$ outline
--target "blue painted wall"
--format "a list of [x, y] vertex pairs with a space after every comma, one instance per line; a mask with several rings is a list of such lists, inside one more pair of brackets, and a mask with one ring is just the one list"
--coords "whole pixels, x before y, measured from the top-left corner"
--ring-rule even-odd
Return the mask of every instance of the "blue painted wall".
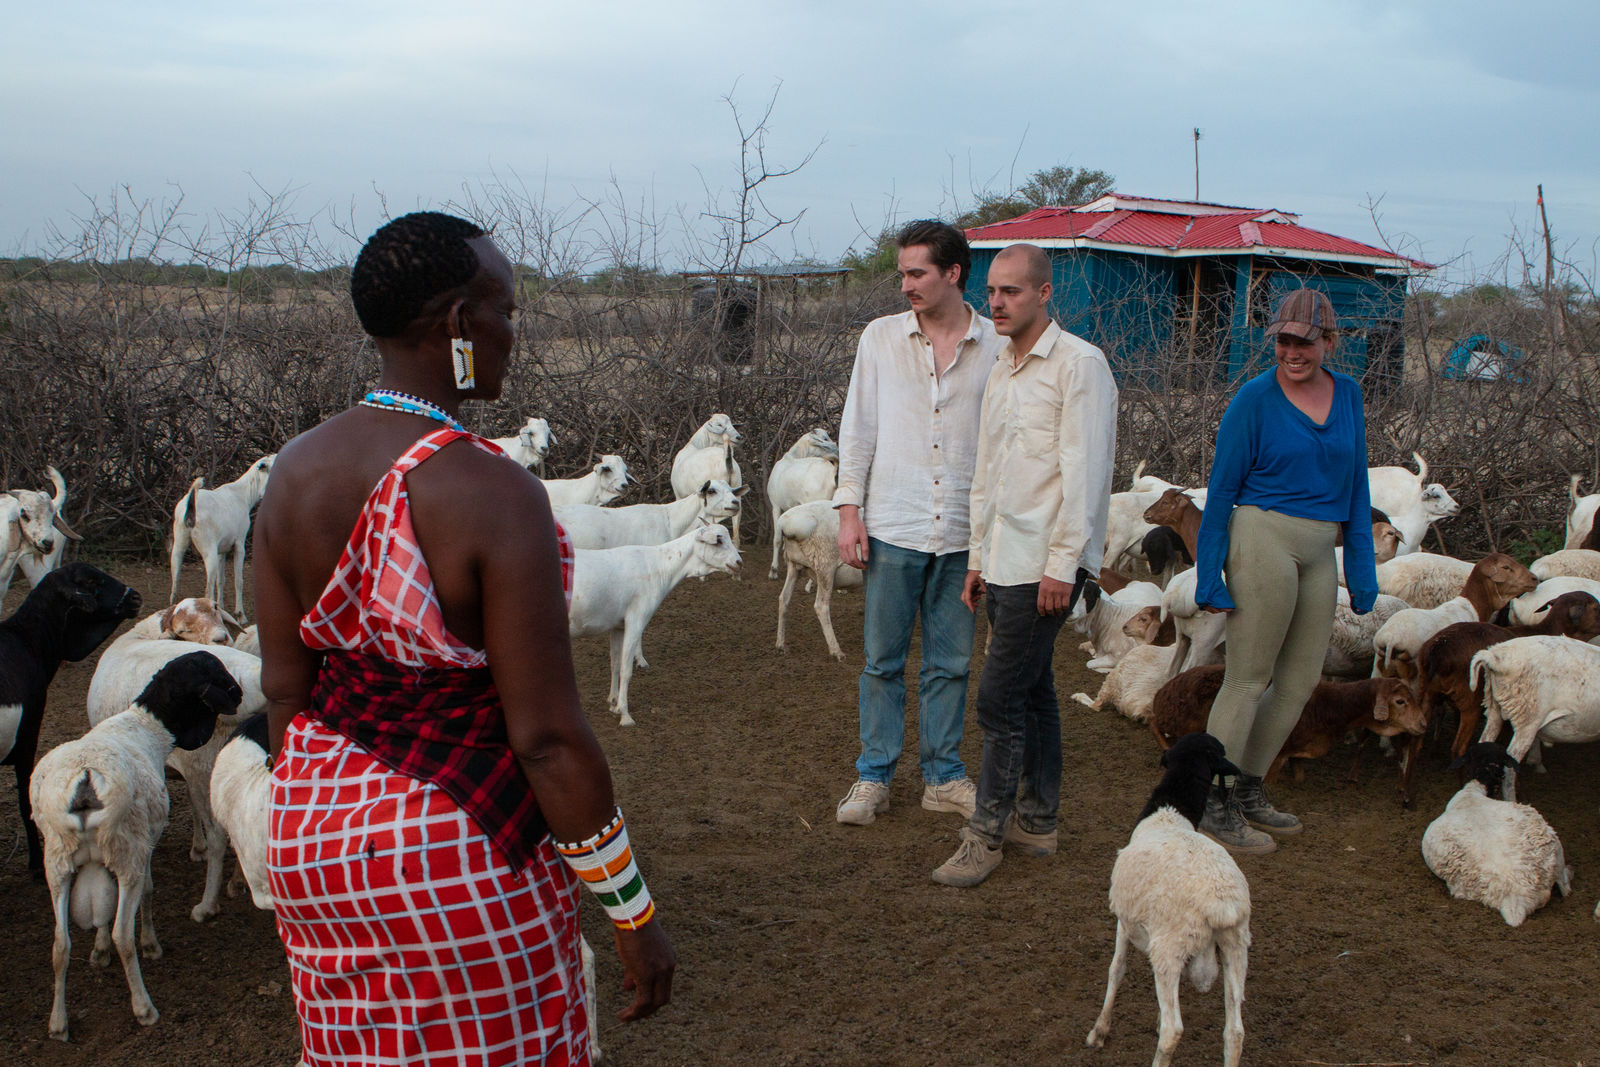
[[[1360, 376], [1369, 365], [1369, 342], [1384, 346], [1398, 374], [1399, 323], [1403, 318], [1406, 283], [1404, 276], [1347, 273], [1332, 264], [1241, 255], [1201, 259], [1203, 298], [1211, 307], [1231, 293], [1231, 308], [1225, 307], [1226, 320], [1217, 323], [1222, 348], [1216, 375], [1234, 381], [1263, 369], [1273, 356], [1264, 331], [1279, 300], [1295, 288], [1312, 287], [1328, 293], [1345, 334], [1331, 364], [1344, 372]], [[1050, 250], [1053, 266], [1052, 316], [1066, 329], [1105, 349], [1119, 383], [1154, 383], [1179, 342], [1173, 331], [1190, 297], [1196, 260], [1088, 249], [1084, 250]], [[989, 267], [998, 250], [976, 248], [965, 296], [979, 311], [987, 313], [986, 285]]]

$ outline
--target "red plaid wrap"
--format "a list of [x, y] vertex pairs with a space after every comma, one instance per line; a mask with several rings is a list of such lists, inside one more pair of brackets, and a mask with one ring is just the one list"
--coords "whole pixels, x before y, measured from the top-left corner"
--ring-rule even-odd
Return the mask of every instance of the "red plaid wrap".
[[[449, 635], [411, 522], [405, 474], [458, 437], [496, 455], [498, 448], [472, 435], [446, 429], [427, 435], [401, 456], [373, 491], [327, 587], [300, 627], [306, 646], [327, 651], [308, 712], [293, 720], [274, 770], [268, 860], [279, 929], [289, 959], [306, 1060], [313, 1067], [406, 1064], [587, 1064], [590, 1058], [580, 962], [576, 878], [556, 852], [506, 739], [504, 715], [483, 654]], [[573, 551], [557, 525], [564, 591], [571, 597]]]

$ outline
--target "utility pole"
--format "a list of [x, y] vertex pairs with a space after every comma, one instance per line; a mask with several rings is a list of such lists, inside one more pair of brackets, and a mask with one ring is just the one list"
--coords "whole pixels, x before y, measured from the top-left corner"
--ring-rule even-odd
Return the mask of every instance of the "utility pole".
[[1199, 201], [1200, 196], [1199, 187], [1199, 165], [1198, 146], [1202, 136], [1202, 130], [1197, 127], [1193, 129], [1194, 155], [1195, 191], [1195, 200]]

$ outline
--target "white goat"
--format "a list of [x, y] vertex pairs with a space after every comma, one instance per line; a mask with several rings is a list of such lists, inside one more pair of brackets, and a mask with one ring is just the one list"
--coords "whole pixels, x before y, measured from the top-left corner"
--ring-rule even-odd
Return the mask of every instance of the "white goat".
[[224, 559], [232, 553], [235, 589], [235, 615], [244, 620], [244, 559], [253, 509], [262, 498], [276, 454], [260, 458], [240, 477], [213, 490], [202, 489], [204, 478], [196, 478], [174, 509], [170, 563], [172, 581], [169, 602], [176, 601], [180, 573], [185, 553], [191, 542], [203, 560], [206, 578], [205, 595], [219, 605], [223, 605], [225, 581]]
[[1109, 705], [1127, 718], [1141, 722], [1148, 720], [1155, 694], [1169, 679], [1175, 646], [1159, 646], [1151, 644], [1136, 644], [1125, 653], [1106, 676], [1095, 698], [1091, 700], [1085, 692], [1073, 692], [1071, 699], [1094, 710], [1100, 710]]
[[797, 505], [811, 501], [830, 500], [837, 485], [838, 446], [824, 428], [816, 428], [803, 435], [773, 466], [766, 485], [767, 498], [773, 521], [773, 553], [768, 578], [778, 578], [783, 535], [779, 530], [779, 519], [782, 514]]
[[1160, 605], [1163, 591], [1153, 582], [1133, 582], [1113, 594], [1103, 591], [1094, 606], [1072, 621], [1074, 628], [1088, 637], [1088, 641], [1079, 647], [1092, 654], [1087, 667], [1102, 673], [1109, 671], [1138, 642], [1124, 632], [1124, 626], [1141, 608]]
[[[217, 658], [242, 688], [242, 704], [238, 718], [224, 718], [224, 729], [198, 747], [173, 752], [167, 762], [186, 781], [193, 812], [191, 859], [206, 861], [206, 877], [202, 900], [190, 912], [196, 923], [218, 914], [227, 842], [226, 832], [217, 822], [210, 806], [210, 781], [217, 755], [227, 740], [229, 730], [244, 717], [266, 707], [260, 683], [260, 658], [217, 641], [215, 626], [205, 652]], [[96, 665], [86, 699], [91, 727], [117, 713], [169, 662], [193, 650], [193, 643], [171, 639], [189, 627], [169, 620], [184, 618], [183, 606], [204, 601], [186, 600], [173, 608], [145, 619], [107, 646]], [[194, 637], [205, 631], [208, 624], [192, 623]]]
[[1577, 488], [1581, 481], [1583, 475], [1576, 474], [1571, 476], [1569, 488], [1570, 510], [1566, 520], [1566, 540], [1563, 548], [1572, 549], [1581, 548], [1592, 529], [1597, 509], [1600, 509], [1600, 493], [1590, 494], [1580, 498], [1577, 493]]
[[556, 441], [546, 419], [530, 416], [514, 436], [492, 439], [492, 443], [498, 446], [511, 458], [520, 465], [534, 470], [542, 476], [549, 449]]
[[1179, 1002], [1179, 982], [1185, 974], [1198, 991], [1208, 991], [1221, 971], [1224, 1003], [1223, 1060], [1225, 1067], [1237, 1067], [1243, 1043], [1242, 1009], [1248, 964], [1250, 905], [1248, 882], [1225, 848], [1196, 831], [1213, 781], [1218, 775], [1239, 773], [1223, 755], [1222, 744], [1206, 734], [1186, 734], [1164, 752], [1160, 762], [1168, 769], [1151, 796], [1127, 845], [1118, 854], [1111, 877], [1109, 905], [1118, 922], [1104, 1005], [1085, 1041], [1089, 1047], [1102, 1047], [1109, 1032], [1116, 993], [1124, 974], [1130, 945], [1149, 955], [1159, 1008], [1158, 1046], [1152, 1067], [1168, 1067], [1183, 1031]]
[[610, 690], [607, 706], [619, 716], [619, 725], [634, 725], [628, 706], [628, 690], [634, 665], [639, 660], [643, 631], [668, 593], [684, 578], [725, 571], [737, 574], [741, 559], [727, 529], [719, 525], [702, 526], [665, 543], [652, 546], [629, 546], [599, 550], [578, 549], [574, 566], [574, 588], [568, 613], [570, 636], [606, 633], [610, 636]]
[[[736, 489], [743, 485], [741, 469], [733, 457], [733, 447], [741, 438], [728, 415], [717, 412], [696, 430], [688, 442], [675, 455], [671, 472], [671, 483], [675, 497], [681, 499], [694, 495], [706, 481], [719, 479]], [[739, 543], [740, 531], [739, 515], [735, 514], [732, 520], [732, 532], [735, 544]]]
[[632, 545], [659, 545], [680, 537], [698, 525], [738, 514], [745, 487], [732, 488], [722, 480], [708, 480], [695, 492], [669, 504], [642, 504], [616, 508], [606, 508], [590, 505], [576, 505], [555, 509], [555, 516], [577, 549], [607, 549]]
[[41, 554], [25, 550], [17, 560], [31, 588], [36, 587], [44, 575], [57, 568], [65, 548], [66, 540], [80, 540], [79, 536], [66, 524], [61, 512], [67, 496], [67, 488], [63, 478], [52, 465], [45, 468], [54, 489], [53, 494], [24, 490], [13, 491], [24, 512], [43, 513], [47, 510], [51, 517], [50, 522], [64, 537], [55, 537], [49, 550]]
[[216, 819], [231, 841], [255, 907], [269, 911], [274, 909], [267, 868], [271, 774], [265, 712], [257, 712], [244, 721], [228, 738], [217, 755], [209, 786], [211, 807]]
[[1443, 813], [1426, 828], [1420, 847], [1427, 867], [1446, 883], [1453, 898], [1478, 902], [1500, 912], [1507, 924], [1514, 927], [1550, 900], [1552, 885], [1565, 897], [1571, 893], [1572, 870], [1566, 865], [1560, 840], [1543, 816], [1532, 806], [1501, 800], [1503, 763], [1515, 764], [1501, 745], [1481, 743], [1470, 747], [1460, 762], [1471, 768], [1472, 778], [1452, 797]]
[[[8, 588], [17, 566], [30, 557], [40, 561], [51, 557], [59, 559], [60, 552], [58, 531], [73, 539], [79, 539], [57, 514], [52, 497], [33, 490], [14, 490], [0, 494], [0, 595]], [[45, 570], [39, 572], [41, 579]]]
[[92, 963], [108, 962], [107, 942], [114, 943], [124, 966], [134, 1016], [141, 1025], [153, 1025], [159, 1017], [144, 985], [134, 944], [134, 920], [143, 911], [139, 944], [152, 959], [161, 955], [150, 914], [150, 857], [168, 819], [168, 797], [162, 765], [174, 747], [198, 746], [212, 733], [218, 714], [237, 710], [241, 689], [216, 660], [199, 651], [168, 664], [126, 709], [85, 734], [50, 751], [37, 763], [31, 784], [34, 818], [44, 839], [45, 866], [55, 917], [53, 956], [55, 978], [49, 1035], [67, 1041], [66, 974], [70, 951], [70, 921], [97, 931]]
[[838, 512], [827, 498], [799, 504], [783, 512], [776, 522], [787, 570], [784, 584], [780, 594], [776, 648], [786, 651], [786, 615], [800, 571], [807, 573], [815, 583], [814, 611], [822, 628], [830, 656], [841, 661], [845, 658], [831, 624], [831, 599], [834, 588], [861, 586], [864, 579], [862, 571], [842, 565], [837, 544], [840, 524]]
[[542, 482], [552, 508], [580, 505], [605, 505], [616, 499], [630, 483], [627, 465], [620, 455], [606, 454], [599, 459], [589, 473], [574, 479], [549, 479]]
[[1386, 513], [1390, 522], [1403, 534], [1398, 554], [1405, 555], [1418, 551], [1429, 526], [1441, 519], [1456, 514], [1460, 507], [1441, 484], [1427, 482], [1428, 466], [1420, 455], [1413, 451], [1413, 458], [1418, 468], [1416, 474], [1396, 466], [1370, 468], [1368, 473], [1371, 505]]
[[1226, 614], [1208, 612], [1199, 606], [1196, 600], [1197, 570], [1190, 568], [1176, 575], [1163, 593], [1161, 605], [1161, 619], [1172, 616], [1177, 634], [1169, 677], [1175, 677], [1189, 668], [1221, 662], [1219, 650], [1226, 637]]

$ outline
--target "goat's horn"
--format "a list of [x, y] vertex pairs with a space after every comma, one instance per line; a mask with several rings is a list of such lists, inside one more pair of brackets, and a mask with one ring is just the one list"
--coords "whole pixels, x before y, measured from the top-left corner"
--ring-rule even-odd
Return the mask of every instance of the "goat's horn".
[[54, 518], [53, 523], [54, 527], [71, 540], [78, 541], [82, 540], [81, 536], [72, 530], [61, 515], [57, 514]]

